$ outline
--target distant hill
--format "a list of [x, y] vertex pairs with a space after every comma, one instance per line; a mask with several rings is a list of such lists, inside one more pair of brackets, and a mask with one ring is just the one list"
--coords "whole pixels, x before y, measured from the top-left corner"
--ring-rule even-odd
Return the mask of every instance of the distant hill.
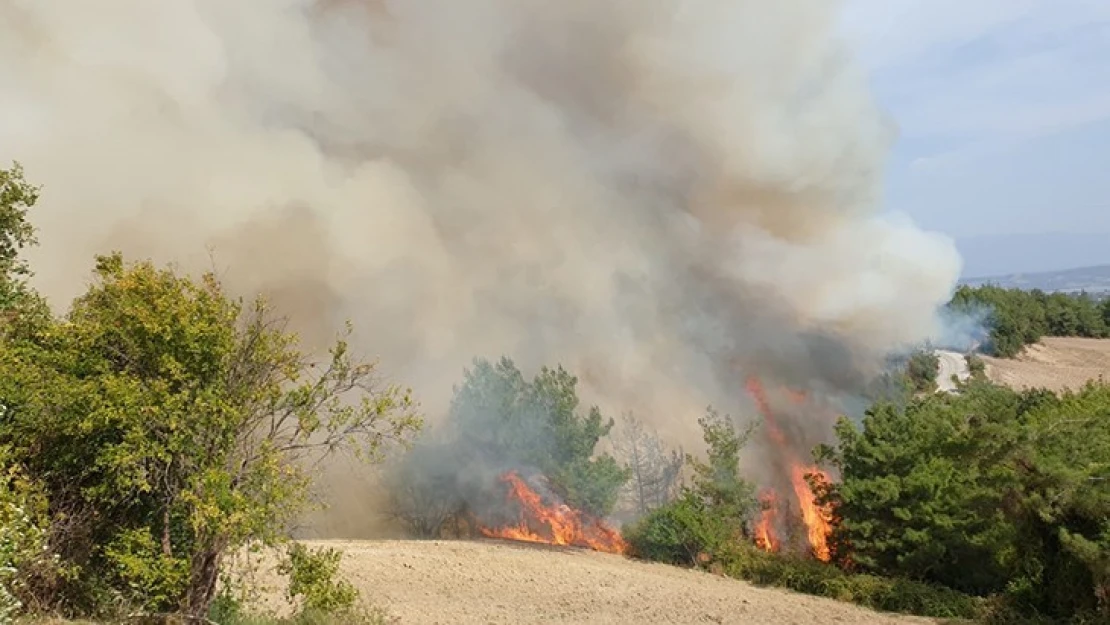
[[1078, 267], [1092, 267], [1110, 264], [1110, 233], [1050, 233], [989, 235], [956, 238], [955, 242], [964, 262], [963, 277], [986, 276], [1006, 276], [1019, 273], [1026, 275], [1034, 273], [1060, 271]]
[[995, 276], [962, 279], [959, 283], [971, 286], [978, 286], [989, 283], [1006, 288], [1039, 289], [1048, 292], [1073, 292], [1086, 291], [1092, 293], [1110, 293], [1110, 264], [1053, 271], [1026, 273], [1018, 273]]

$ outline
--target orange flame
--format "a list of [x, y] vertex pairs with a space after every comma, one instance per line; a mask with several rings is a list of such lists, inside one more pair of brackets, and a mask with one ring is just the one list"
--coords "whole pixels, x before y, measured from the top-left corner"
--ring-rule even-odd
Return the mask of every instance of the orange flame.
[[478, 525], [478, 530], [487, 537], [557, 545], [577, 546], [608, 553], [626, 553], [627, 544], [616, 530], [609, 527], [601, 521], [561, 503], [545, 505], [543, 498], [513, 470], [501, 476], [500, 480], [509, 486], [507, 500], [520, 508], [520, 515], [517, 524], [494, 528]]
[[[814, 557], [822, 561], [829, 561], [831, 556], [828, 541], [831, 530], [831, 513], [817, 504], [815, 496], [806, 479], [807, 473], [816, 473], [826, 480], [828, 475], [816, 467], [807, 467], [788, 443], [786, 436], [777, 421], [762, 383], [754, 377], [747, 379], [747, 390], [755, 402], [764, 419], [765, 431], [768, 438], [773, 444], [788, 473], [795, 499], [800, 509], [803, 523], [806, 529], [806, 537]], [[763, 496], [764, 509], [754, 529], [756, 545], [767, 551], [778, 551], [779, 540], [774, 534], [775, 509], [777, 505], [777, 497], [773, 490], [767, 490]], [[806, 394], [788, 389], [787, 395], [794, 404], [806, 402]]]
[[830, 560], [830, 550], [828, 544], [828, 538], [831, 533], [831, 522], [829, 513], [816, 503], [814, 494], [805, 478], [806, 474], [810, 472], [825, 474], [815, 467], [806, 468], [800, 465], [792, 465], [791, 470], [791, 482], [798, 502], [801, 508], [802, 519], [807, 531], [807, 539], [815, 557], [819, 560], [826, 562]]
[[770, 552], [777, 552], [779, 548], [779, 542], [774, 529], [775, 518], [777, 513], [777, 496], [773, 490], [767, 490], [760, 496], [761, 508], [760, 516], [753, 530], [756, 544], [758, 548]]

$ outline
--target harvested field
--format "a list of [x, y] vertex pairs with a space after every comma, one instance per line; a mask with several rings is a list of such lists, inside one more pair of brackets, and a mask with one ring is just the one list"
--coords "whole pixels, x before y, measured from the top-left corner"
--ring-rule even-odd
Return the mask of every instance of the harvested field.
[[[802, 625], [835, 623], [867, 625], [934, 623], [934, 620], [876, 613], [849, 604], [773, 589], [757, 588], [743, 582], [666, 565], [638, 562], [619, 556], [557, 547], [489, 541], [323, 541], [310, 544], [336, 546], [344, 551], [343, 573], [370, 600], [399, 618], [401, 624], [467, 625], [544, 623], [553, 624], [704, 624]], [[278, 578], [262, 579], [269, 584], [268, 607], [275, 609], [281, 604]]]
[[1067, 388], [1078, 389], [1088, 381], [1103, 378], [1110, 381], [1110, 340], [1074, 338], [1045, 338], [1042, 342], [1028, 347], [1016, 359], [1005, 359], [985, 357], [987, 375], [993, 381], [1018, 389], [1034, 387], [1044, 387], [1057, 391]]

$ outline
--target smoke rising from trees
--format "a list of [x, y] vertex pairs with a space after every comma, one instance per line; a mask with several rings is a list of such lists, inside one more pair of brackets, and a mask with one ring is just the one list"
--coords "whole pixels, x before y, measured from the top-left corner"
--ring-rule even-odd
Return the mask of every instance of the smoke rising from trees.
[[710, 403], [727, 410], [743, 400], [742, 379], [752, 372], [816, 393], [847, 397], [859, 391], [888, 353], [942, 332], [935, 308], [947, 300], [960, 269], [952, 242], [881, 211], [882, 165], [894, 134], [834, 30], [838, 3], [825, 0], [611, 0], [473, 0], [239, 0], [116, 0], [106, 3], [0, 0], [0, 90], [7, 110], [0, 122], [0, 159], [18, 159], [47, 191], [36, 217], [43, 244], [32, 259], [39, 287], [60, 307], [83, 289], [92, 253], [112, 248], [197, 269], [214, 263], [234, 289], [269, 292], [310, 340], [323, 339], [346, 316], [356, 321], [359, 348], [381, 356], [385, 369], [416, 389], [433, 421], [472, 357], [509, 355], [525, 370], [559, 362], [580, 377], [581, 393], [611, 415], [629, 409], [683, 444], [697, 439], [692, 421]]

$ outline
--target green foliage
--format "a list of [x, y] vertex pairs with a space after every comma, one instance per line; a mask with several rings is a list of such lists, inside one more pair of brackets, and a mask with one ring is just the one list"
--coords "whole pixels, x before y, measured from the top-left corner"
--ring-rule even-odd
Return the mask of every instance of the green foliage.
[[58, 534], [53, 542], [64, 559], [82, 570], [63, 594], [66, 610], [92, 613], [103, 607], [107, 587], [123, 601], [150, 611], [206, 612], [223, 552], [250, 541], [281, 542], [291, 521], [309, 506], [310, 461], [346, 449], [373, 461], [390, 441], [404, 440], [420, 426], [407, 391], [377, 382], [374, 364], [354, 360], [342, 336], [323, 362], [297, 350], [296, 340], [260, 301], [248, 307], [226, 295], [213, 275], [196, 281], [146, 263], [128, 264], [117, 254], [98, 258], [94, 283], [61, 321], [47, 324], [24, 340], [0, 342], [0, 402], [11, 410], [0, 426], [0, 440], [45, 488]]
[[254, 588], [240, 579], [225, 578], [223, 587], [213, 602], [207, 616], [211, 620], [224, 625], [383, 625], [397, 622], [381, 609], [366, 606], [362, 603], [357, 589], [339, 576], [342, 554], [339, 550], [330, 548], [309, 548], [297, 542], [286, 545], [285, 557], [278, 563], [277, 572], [287, 577], [286, 600], [294, 609], [290, 616], [280, 617], [250, 608], [258, 598], [252, 596]]
[[794, 591], [853, 603], [881, 611], [906, 613], [939, 618], [964, 619], [976, 619], [987, 615], [987, 605], [981, 600], [950, 589], [904, 579], [847, 573], [833, 566], [810, 560], [762, 552], [747, 543], [733, 543], [718, 555], [718, 563], [725, 574], [757, 584], [790, 589]]
[[914, 352], [907, 361], [906, 372], [910, 384], [915, 392], [924, 393], [933, 392], [937, 389], [936, 379], [939, 374], [940, 358], [932, 349], [922, 349]]
[[753, 486], [742, 478], [740, 471], [740, 452], [750, 437], [752, 430], [739, 431], [729, 417], [709, 408], [706, 413], [699, 421], [707, 448], [707, 464], [691, 456], [686, 459], [694, 470], [693, 490], [717, 516], [728, 520], [735, 534], [741, 534], [746, 520], [757, 507]]
[[48, 524], [46, 516], [46, 503], [41, 493], [26, 478], [21, 472], [4, 461], [5, 453], [0, 453], [0, 537], [0, 623], [8, 623], [24, 609], [33, 575], [48, 573], [55, 567], [55, 562], [49, 551], [48, 542]]
[[969, 353], [965, 357], [968, 367], [970, 378], [976, 381], [986, 381], [986, 364], [982, 358], [978, 355], [973, 353]]
[[[838, 464], [844, 480], [833, 488], [835, 505], [840, 522], [833, 537], [836, 552], [848, 554], [859, 569], [874, 573], [893, 572], [975, 593], [987, 593], [1002, 589], [1007, 578], [1003, 559], [1012, 557], [1013, 530], [1002, 517], [1001, 506], [1006, 495], [1014, 486], [1014, 473], [997, 461], [1013, 448], [1017, 431], [1014, 427], [1018, 401], [1004, 390], [980, 384], [963, 397], [939, 396], [913, 402], [902, 411], [889, 404], [879, 404], [868, 411], [862, 432], [845, 419], [837, 427], [841, 455]], [[979, 422], [970, 427], [964, 407], [977, 408]]]
[[279, 567], [278, 572], [289, 577], [287, 596], [290, 602], [299, 602], [303, 611], [316, 612], [328, 614], [347, 613], [354, 609], [358, 600], [358, 592], [348, 581], [337, 579], [342, 553], [336, 549], [324, 548], [311, 550], [303, 545], [295, 542], [288, 546], [286, 558]]
[[700, 497], [693, 491], [687, 490], [677, 499], [651, 512], [631, 525], [626, 525], [621, 531], [631, 550], [631, 555], [648, 560], [677, 565], [697, 565], [700, 556], [718, 553], [728, 541], [735, 539], [736, 522], [713, 508], [705, 498]]
[[595, 406], [583, 414], [578, 411], [577, 379], [561, 367], [553, 369], [545, 367], [531, 380], [527, 380], [510, 359], [502, 358], [496, 365], [481, 359], [477, 360], [473, 369], [466, 371], [463, 384], [456, 389], [449, 416], [449, 423], [458, 436], [455, 445], [501, 462], [510, 467], [534, 467], [549, 479], [551, 486], [567, 503], [592, 515], [600, 517], [610, 513], [629, 474], [608, 454], [594, 455], [595, 446], [613, 427], [614, 419], [605, 419]]
[[883, 404], [869, 410], [860, 427], [843, 420], [837, 427], [839, 450], [833, 456], [843, 480], [830, 488], [826, 496], [840, 520], [832, 538], [837, 552], [862, 571], [930, 582], [981, 595], [1002, 593], [1017, 611], [1059, 619], [1081, 614], [1110, 615], [1110, 436], [1110, 388], [1091, 385], [1079, 393], [1058, 397], [1046, 391], [1016, 392], [975, 381], [960, 395], [927, 397], [900, 409]]
[[12, 340], [22, 337], [40, 327], [49, 320], [49, 309], [46, 303], [27, 283], [32, 274], [30, 267], [21, 256], [22, 250], [36, 244], [35, 230], [28, 218], [28, 212], [37, 202], [39, 190], [25, 181], [22, 168], [15, 163], [9, 170], [0, 169], [0, 340]]
[[28, 219], [28, 212], [37, 202], [39, 189], [26, 182], [20, 164], [14, 164], [9, 170], [0, 169], [0, 310], [7, 310], [13, 308], [19, 298], [26, 293], [25, 281], [31, 274], [30, 268], [20, 255], [23, 249], [36, 243], [34, 228]]
[[740, 453], [752, 430], [738, 431], [730, 419], [710, 408], [699, 421], [708, 450], [706, 463], [689, 456], [686, 461], [691, 464], [695, 475], [692, 486], [685, 489], [679, 498], [653, 511], [637, 522], [624, 528], [624, 537], [637, 557], [674, 564], [694, 564], [705, 557], [712, 558], [733, 541], [744, 539], [747, 520], [757, 507], [753, 486], [741, 477], [739, 465]]
[[987, 323], [990, 330], [990, 342], [985, 347], [989, 352], [1002, 357], [1014, 357], [1027, 345], [1037, 342], [1042, 336], [1073, 336], [1095, 338], [1110, 337], [1110, 306], [1105, 302], [1100, 303], [1088, 294], [1047, 293], [1037, 290], [1006, 289], [991, 285], [978, 287], [960, 286], [948, 306], [955, 311], [976, 314], [984, 311], [988, 312]]

